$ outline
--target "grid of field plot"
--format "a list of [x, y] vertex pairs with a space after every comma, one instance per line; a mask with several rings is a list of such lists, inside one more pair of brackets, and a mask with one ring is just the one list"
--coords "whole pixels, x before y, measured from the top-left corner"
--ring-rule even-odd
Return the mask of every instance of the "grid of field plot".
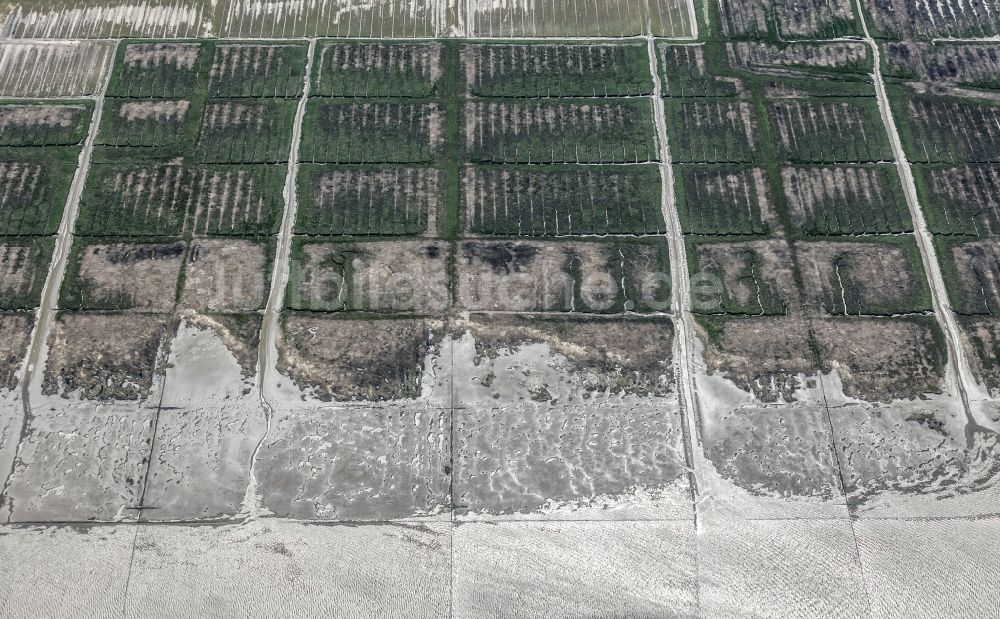
[[[913, 228], [871, 86], [851, 49], [823, 50], [823, 44], [803, 44], [782, 50], [785, 62], [764, 44], [729, 45], [725, 54], [708, 46], [661, 46], [667, 110], [677, 185], [678, 208], [687, 238], [692, 273], [720, 277], [723, 293], [714, 307], [700, 307], [701, 312], [737, 315], [784, 315], [819, 311], [821, 315], [885, 315], [929, 311], [930, 299], [915, 241], [907, 234]], [[754, 66], [800, 66], [787, 77], [773, 78], [765, 71], [740, 70], [747, 58], [755, 59]], [[871, 278], [885, 269], [891, 270], [900, 284], [897, 290], [875, 289]], [[728, 59], [714, 69], [707, 58]]]
[[[745, 388], [765, 399], [788, 398], [797, 372], [809, 374], [835, 365], [854, 367], [860, 375], [872, 371], [856, 353], [865, 346], [857, 334], [907, 333], [901, 346], [920, 358], [916, 365], [924, 369], [940, 364], [939, 332], [931, 314], [931, 298], [906, 201], [869, 78], [870, 60], [862, 43], [771, 45], [766, 43], [744, 42], [716, 45], [663, 45], [659, 48], [674, 171], [677, 206], [685, 236], [696, 313], [716, 352], [709, 356]], [[754, 374], [744, 376], [745, 365], [730, 366], [744, 344], [766, 332], [780, 333], [783, 349], [759, 342], [761, 360]], [[908, 383], [908, 388], [922, 389], [935, 381], [922, 376]], [[880, 386], [857, 387], [860, 397], [874, 397]]]
[[[656, 157], [649, 93], [651, 82], [642, 45], [395, 43], [328, 42], [318, 44], [300, 152], [294, 264], [300, 267], [287, 296], [289, 308], [388, 311], [394, 308], [387, 291], [371, 291], [395, 277], [416, 277], [424, 291], [407, 309], [420, 312], [447, 309], [454, 298], [464, 309], [526, 311], [582, 311], [581, 286], [588, 269], [616, 290], [599, 294], [594, 311], [617, 312], [635, 308], [645, 282], [659, 309], [668, 292], [649, 278], [667, 278], [666, 248], [656, 236], [664, 231]], [[495, 298], [513, 276], [529, 278], [537, 288], [528, 299]], [[602, 76], [601, 86], [576, 80], [583, 72]]]
[[[307, 45], [278, 42], [202, 42], [132, 41], [119, 44], [104, 104], [103, 117], [77, 216], [73, 245], [60, 295], [57, 331], [70, 340], [85, 337], [90, 322], [119, 321], [134, 365], [123, 363], [105, 378], [96, 368], [89, 380], [103, 381], [107, 389], [104, 394], [73, 366], [56, 365], [49, 368], [64, 385], [82, 387], [90, 398], [140, 399], [148, 395], [161, 344], [174, 335], [178, 316], [206, 316], [209, 324], [259, 328], [258, 312], [264, 307], [284, 202], [282, 192], [287, 170], [294, 109], [303, 87]], [[81, 367], [98, 362], [91, 356], [80, 362]]]
[[[900, 126], [901, 139], [907, 156], [913, 164], [914, 178], [928, 227], [933, 236], [938, 258], [949, 294], [951, 309], [957, 313], [968, 342], [970, 363], [988, 389], [995, 393], [1000, 387], [1000, 367], [997, 363], [1000, 329], [996, 316], [1000, 311], [1000, 206], [997, 200], [1000, 180], [1000, 154], [995, 143], [1000, 108], [990, 99], [992, 92], [985, 90], [971, 91], [964, 97], [941, 94], [918, 94], [903, 80], [889, 88], [895, 114], [908, 120]], [[966, 74], [978, 64], [975, 60], [983, 46], [971, 45], [965, 50], [956, 45], [949, 50], [916, 49], [910, 64], [920, 69], [920, 77], [930, 80], [929, 72], [941, 60], [935, 56], [943, 53], [968, 55]], [[990, 87], [988, 76], [993, 72], [987, 65], [979, 82], [981, 87]]]
[[0, 101], [0, 205], [0, 310], [32, 310], [38, 307], [54, 244], [54, 236], [59, 227], [67, 196], [76, 168], [77, 156], [87, 133], [94, 107], [90, 102], [57, 102], [33, 103]]

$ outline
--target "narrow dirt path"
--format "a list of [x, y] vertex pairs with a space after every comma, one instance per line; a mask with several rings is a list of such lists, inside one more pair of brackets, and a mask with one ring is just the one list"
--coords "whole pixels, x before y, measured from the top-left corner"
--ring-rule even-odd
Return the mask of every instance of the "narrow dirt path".
[[297, 181], [299, 158], [299, 149], [305, 112], [311, 88], [311, 75], [317, 39], [309, 39], [303, 90], [295, 114], [285, 183], [283, 193], [285, 205], [277, 242], [268, 299], [263, 315], [258, 346], [258, 364], [257, 368], [259, 397], [265, 412], [266, 424], [265, 432], [253, 451], [250, 462], [248, 486], [244, 500], [244, 510], [251, 518], [256, 512], [255, 504], [256, 484], [255, 466], [260, 448], [270, 432], [274, 409], [267, 398], [266, 390], [277, 381], [277, 349], [276, 340], [279, 320], [285, 297], [285, 290], [288, 284], [294, 227], [297, 211]]
[[979, 419], [971, 403], [970, 393], [976, 394], [980, 391], [967, 360], [961, 333], [949, 302], [947, 291], [930, 232], [920, 206], [911, 166], [906, 157], [892, 113], [884, 81], [880, 71], [880, 49], [870, 34], [862, 9], [861, 0], [856, 0], [865, 40], [872, 52], [874, 62], [872, 75], [881, 116], [888, 135], [914, 228], [914, 235], [920, 251], [925, 272], [929, 281], [934, 312], [945, 334], [950, 362], [954, 370], [954, 388], [960, 397], [969, 422], [988, 428], [989, 424]]
[[[647, 49], [653, 86], [651, 97], [660, 162], [658, 166], [661, 178], [661, 208], [665, 223], [671, 274], [671, 305], [670, 312], [675, 326], [674, 349], [675, 377], [679, 394], [680, 412], [684, 426], [685, 451], [689, 466], [695, 467], [695, 447], [698, 443], [700, 413], [694, 377], [695, 357], [695, 328], [691, 312], [690, 280], [687, 259], [681, 225], [675, 202], [674, 181], [660, 77], [655, 39], [650, 36], [647, 40]], [[693, 499], [697, 499], [699, 490], [696, 477], [693, 471], [690, 475]], [[695, 509], [695, 521], [697, 526], [697, 509]]]
[[105, 95], [112, 73], [109, 68], [100, 89], [93, 99], [95, 104], [90, 127], [78, 160], [78, 165], [71, 183], [60, 225], [56, 234], [53, 255], [42, 291], [41, 299], [24, 366], [24, 375], [22, 380], [23, 402], [26, 412], [29, 411], [29, 397], [33, 382], [36, 382], [35, 370], [39, 362], [44, 362], [47, 352], [47, 343], [52, 317], [58, 305], [59, 293], [64, 278], [68, 258], [72, 245], [74, 228], [78, 213], [80, 201], [89, 170], [91, 158], [102, 118]]

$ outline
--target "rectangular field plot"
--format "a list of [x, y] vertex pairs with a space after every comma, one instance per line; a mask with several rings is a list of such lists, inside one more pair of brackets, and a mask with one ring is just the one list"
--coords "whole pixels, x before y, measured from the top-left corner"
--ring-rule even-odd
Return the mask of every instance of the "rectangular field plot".
[[666, 118], [673, 161], [680, 163], [700, 163], [753, 162], [760, 159], [759, 144], [760, 138], [756, 114], [752, 102], [710, 98], [701, 101], [678, 100], [667, 100], [665, 107]]
[[914, 175], [929, 228], [935, 234], [953, 235], [992, 236], [1000, 235], [1000, 166], [980, 164], [958, 167], [914, 166]]
[[54, 244], [52, 240], [47, 238], [29, 239], [0, 238], [0, 309], [5, 310], [32, 309], [38, 307]]
[[1000, 105], [984, 101], [937, 96], [912, 95], [900, 89], [890, 89], [889, 94], [896, 118], [905, 118], [907, 122], [899, 124], [900, 136], [909, 159], [915, 162], [942, 162], [947, 163], [1000, 162]]
[[0, 161], [0, 235], [10, 236], [54, 234], [58, 228], [69, 188], [75, 169], [74, 164], [48, 161]]
[[660, 238], [646, 240], [620, 239], [601, 241], [470, 240], [459, 243], [456, 258], [458, 284], [457, 302], [462, 309], [473, 311], [517, 311], [611, 313], [630, 311], [646, 313], [668, 310], [670, 273], [666, 243]]
[[803, 99], [770, 101], [768, 108], [771, 130], [775, 140], [778, 160], [796, 163], [844, 163], [892, 161], [891, 148], [874, 99], [817, 100]]
[[684, 166], [675, 166], [676, 191], [676, 202], [684, 233], [700, 235], [767, 235], [772, 233], [779, 224], [766, 169], [729, 166]]
[[433, 161], [440, 153], [444, 144], [445, 119], [443, 106], [437, 103], [357, 102], [344, 102], [315, 99], [309, 102], [303, 124], [300, 156], [303, 161], [341, 163], [423, 163]]
[[766, 240], [733, 242], [724, 238], [708, 238], [694, 241], [688, 236], [687, 248], [691, 273], [704, 281], [716, 283], [719, 287], [717, 296], [705, 298], [695, 309], [696, 313], [710, 314], [761, 315], [782, 315], [788, 312], [788, 307], [798, 305], [798, 291], [795, 282], [791, 249], [784, 240]]
[[960, 314], [986, 314], [997, 315], [1000, 311], [1000, 245], [995, 238], [979, 240], [967, 240], [937, 237], [936, 241], [938, 257], [954, 311]]
[[519, 0], [515, 2], [499, 3], [488, 0], [469, 0], [465, 17], [468, 37], [479, 37], [612, 36], [623, 36], [647, 34], [669, 38], [688, 38], [693, 35], [692, 20], [688, 4], [680, 0], [652, 0], [645, 2], [630, 0], [615, 2], [604, 0], [589, 2], [582, 0]]
[[894, 167], [887, 165], [861, 166], [784, 167], [781, 171], [781, 182], [793, 224], [799, 233], [808, 236], [912, 233], [913, 228], [901, 183]]
[[662, 234], [665, 229], [661, 209], [660, 176], [655, 167], [605, 168], [594, 167], [576, 168], [548, 167], [541, 171], [534, 167], [492, 167], [472, 166], [464, 169], [462, 178], [461, 209], [466, 233], [505, 236], [531, 236], [604, 235], [608, 234], [629, 235]]
[[882, 71], [884, 75], [905, 79], [917, 79], [933, 83], [959, 84], [990, 89], [1000, 89], [1000, 46], [996, 42], [984, 43], [930, 43], [906, 41], [891, 41], [884, 44]]
[[282, 190], [286, 173], [286, 166], [207, 166], [96, 164], [91, 169], [76, 225], [76, 233], [82, 235], [132, 237], [249, 236], [277, 234], [283, 205]]
[[891, 39], [975, 38], [995, 37], [1000, 34], [1000, 14], [991, 0], [943, 0], [936, 2], [926, 2], [922, 0], [901, 0], [897, 1], [877, 0], [862, 0], [866, 11], [870, 15], [868, 22], [874, 36]]
[[2, 31], [5, 38], [26, 39], [185, 38], [194, 38], [207, 35], [211, 28], [211, 5], [205, 0], [148, 0], [142, 3], [120, 0], [47, 0], [39, 2], [23, 2], [13, 5], [3, 20]]
[[61, 309], [87, 310], [129, 310], [158, 313], [172, 312], [176, 303], [178, 285], [187, 247], [182, 240], [156, 243], [131, 243], [90, 239], [80, 237], [74, 242], [59, 300]]
[[446, 311], [451, 304], [448, 283], [448, 266], [451, 261], [451, 250], [449, 244], [434, 240], [408, 240], [368, 242], [349, 242], [297, 239], [293, 254], [286, 304], [289, 308], [313, 311], [359, 311], [432, 313]]
[[302, 92], [307, 50], [307, 46], [303, 44], [236, 44], [220, 43], [215, 46], [209, 77], [208, 88], [208, 97], [299, 97]]
[[152, 100], [110, 99], [105, 102], [105, 108], [96, 144], [107, 148], [98, 150], [109, 156], [116, 148], [142, 148], [143, 152], [128, 152], [125, 157], [146, 156], [169, 156], [181, 154], [188, 144], [192, 130], [196, 125], [196, 115], [189, 100]]
[[7, 42], [0, 45], [0, 96], [17, 97], [51, 97], [91, 95], [97, 92], [110, 66], [114, 52], [114, 43], [106, 41], [61, 41], [57, 42]]
[[774, 23], [779, 35], [786, 39], [829, 38], [861, 34], [853, 12], [854, 4], [851, 0], [774, 0], [770, 3], [757, 0], [721, 0], [720, 5], [723, 32], [727, 38], [764, 38], [769, 36], [769, 23]]
[[216, 9], [220, 37], [230, 38], [275, 39], [305, 37], [386, 38], [427, 38], [444, 35], [448, 25], [444, 21], [444, 10], [457, 11], [442, 0], [377, 0], [370, 2], [354, 2], [334, 3], [317, 0], [223, 0]]
[[204, 46], [198, 43], [158, 42], [124, 44], [120, 47], [106, 95], [114, 97], [178, 99], [191, 97], [194, 93], [201, 65]]
[[907, 236], [857, 241], [797, 241], [795, 245], [808, 303], [813, 303], [831, 315], [887, 315], [903, 313], [932, 311], [930, 293], [919, 253], [914, 240]]
[[734, 78], [712, 75], [708, 62], [705, 45], [674, 45], [661, 43], [658, 46], [662, 92], [663, 97], [711, 97], [737, 95], [740, 89], [739, 81]]
[[427, 167], [346, 168], [304, 164], [300, 168], [295, 233], [313, 235], [382, 235], [386, 236], [436, 234], [438, 214], [441, 210], [443, 187], [442, 173], [438, 169]]
[[593, 97], [649, 94], [652, 90], [646, 45], [540, 44], [481, 44], [464, 46], [461, 53], [466, 88], [471, 95], [489, 97], [539, 97], [560, 96]]
[[436, 43], [325, 42], [317, 48], [311, 87], [311, 95], [334, 97], [430, 97], [435, 94], [443, 74], [443, 45]]
[[726, 42], [726, 56], [730, 67], [753, 71], [800, 70], [816, 73], [861, 75], [871, 73], [873, 62], [868, 45], [859, 41], [844, 42], [786, 43], [779, 45], [769, 43], [748, 41]]
[[994, 398], [1000, 393], [1000, 318], [979, 316], [971, 317], [960, 317], [960, 323], [971, 345], [967, 353], [974, 371], [991, 392]]
[[205, 163], [282, 163], [288, 161], [296, 104], [295, 100], [274, 100], [236, 101], [217, 100], [206, 104], [195, 152], [196, 159]]
[[57, 105], [51, 104], [32, 104], [0, 103], [0, 146], [64, 146], [80, 144], [85, 137], [89, 126], [93, 105], [90, 101]]
[[[788, 39], [807, 38], [824, 39], [863, 34], [854, 14], [855, 4], [852, 0], [773, 0], [774, 17], [781, 35]], [[736, 2], [744, 2], [747, 0], [732, 0]]]
[[462, 129], [464, 146], [467, 157], [476, 162], [516, 163], [618, 163], [654, 161], [658, 159], [649, 101], [628, 99], [611, 102], [602, 99], [563, 102], [537, 101], [512, 101], [466, 102], [463, 107]]

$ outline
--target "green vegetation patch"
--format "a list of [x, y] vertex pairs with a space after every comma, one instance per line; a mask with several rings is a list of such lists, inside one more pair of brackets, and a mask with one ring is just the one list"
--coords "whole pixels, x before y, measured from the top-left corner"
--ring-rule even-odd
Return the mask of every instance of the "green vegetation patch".
[[195, 152], [197, 160], [204, 163], [285, 163], [288, 159], [297, 101], [280, 99], [266, 100], [213, 100], [206, 104]]
[[913, 165], [915, 181], [929, 229], [935, 234], [976, 236], [983, 237], [1000, 235], [1000, 164], [976, 164], [960, 166], [922, 165]]
[[215, 43], [208, 83], [208, 96], [215, 98], [250, 97], [261, 98], [279, 98], [300, 97], [303, 91], [306, 60], [308, 46], [301, 43], [219, 43]]
[[596, 45], [592, 44], [516, 44], [472, 44], [464, 46], [461, 52], [467, 89], [471, 95], [489, 97], [592, 97], [634, 95], [647, 95], [653, 91], [646, 46], [637, 44]]
[[465, 229], [474, 234], [506, 236], [550, 236], [624, 234], [662, 234], [665, 229], [661, 208], [660, 174], [655, 166], [621, 168], [588, 166], [584, 168], [557, 166], [536, 167], [494, 166], [470, 166], [463, 169], [461, 198]]
[[688, 234], [720, 236], [725, 235], [768, 235], [773, 232], [777, 223], [777, 214], [766, 169], [729, 165], [677, 165], [675, 169], [675, 188], [676, 204], [684, 233]]
[[10, 236], [54, 234], [58, 229], [70, 185], [75, 172], [75, 165], [68, 163], [41, 160], [33, 161], [12, 161], [0, 160], [0, 235]]
[[0, 310], [24, 310], [37, 308], [53, 251], [54, 243], [53, 238], [27, 238], [0, 238]]
[[515, 163], [617, 163], [654, 161], [658, 159], [650, 102], [644, 99], [591, 99], [587, 100], [499, 100], [466, 102], [463, 107], [461, 133], [466, 156], [474, 162]]
[[760, 144], [761, 138], [755, 107], [750, 101], [710, 98], [701, 100], [669, 100], [665, 102], [666, 120], [671, 141], [671, 155], [674, 162], [681, 163], [749, 163], [761, 160]]
[[990, 101], [932, 95], [917, 94], [902, 87], [891, 87], [887, 89], [895, 117], [907, 120], [898, 124], [901, 139], [908, 158], [914, 162], [945, 163], [981, 163], [1000, 162], [1000, 103]]
[[704, 45], [682, 45], [658, 44], [660, 68], [661, 88], [663, 97], [715, 97], [738, 95], [741, 87], [738, 78], [729, 77], [716, 70], [715, 61], [717, 48]]
[[893, 164], [862, 166], [805, 166], [785, 167], [781, 169], [781, 183], [792, 221], [798, 233], [807, 236], [888, 234], [912, 232], [913, 226], [898, 174]]
[[107, 99], [105, 103], [101, 125], [97, 138], [98, 151], [94, 158], [99, 160], [119, 158], [124, 159], [178, 156], [184, 154], [189, 147], [197, 126], [200, 107], [188, 100], [138, 99]]
[[960, 237], [936, 236], [935, 243], [939, 262], [951, 302], [952, 308], [956, 313], [969, 315], [982, 314], [997, 315], [1000, 311], [1000, 245], [995, 238], [977, 239], [973, 240]]
[[298, 201], [295, 229], [295, 234], [324, 235], [379, 235], [386, 236], [436, 234], [436, 222], [442, 207], [443, 175], [439, 169], [428, 167], [354, 167], [304, 164], [299, 168], [298, 183]]
[[193, 42], [131, 42], [120, 45], [106, 94], [111, 97], [177, 99], [190, 98], [195, 92], [204, 55], [205, 44]]
[[768, 102], [768, 114], [771, 132], [775, 141], [777, 158], [782, 161], [797, 163], [848, 163], [889, 161], [893, 159], [891, 148], [875, 99], [846, 98], [842, 99], [819, 99], [781, 99]]
[[86, 136], [93, 109], [93, 103], [88, 101], [61, 103], [24, 103], [0, 102], [0, 147], [67, 146], [81, 144]]
[[425, 98], [434, 96], [443, 77], [443, 45], [435, 43], [353, 42], [323, 42], [317, 47], [310, 93], [314, 96], [365, 98], [378, 97], [405, 97]]
[[434, 161], [443, 150], [445, 139], [445, 117], [443, 105], [435, 102], [361, 101], [354, 102], [311, 99], [308, 104], [304, 120], [301, 148], [301, 160], [309, 162], [353, 163], [428, 163]]
[[147, 237], [236, 236], [272, 235], [277, 233], [284, 204], [282, 193], [286, 172], [286, 166], [238, 166], [127, 164], [93, 164], [81, 201], [76, 227], [77, 234], [92, 236]]

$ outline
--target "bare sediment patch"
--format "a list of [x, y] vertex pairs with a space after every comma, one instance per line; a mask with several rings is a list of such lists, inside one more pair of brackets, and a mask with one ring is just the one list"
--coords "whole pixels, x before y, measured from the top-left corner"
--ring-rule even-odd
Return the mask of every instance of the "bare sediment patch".
[[931, 310], [928, 288], [924, 281], [923, 272], [913, 261], [903, 245], [891, 244], [811, 241], [795, 243], [807, 296], [822, 310], [830, 314], [889, 314]]
[[293, 264], [288, 306], [316, 311], [365, 310], [383, 312], [442, 312], [450, 306], [447, 271], [450, 246], [436, 241], [396, 241], [372, 243], [312, 243], [303, 245], [300, 260]]
[[995, 399], [1000, 399], [1000, 319], [993, 317], [966, 317], [961, 320], [966, 343], [966, 349], [969, 362], [980, 383], [984, 385]]
[[6, 506], [11, 522], [28, 521], [82, 522], [93, 521], [116, 521], [135, 518], [133, 508], [139, 504], [153, 437], [154, 407], [119, 406], [112, 405], [100, 406], [87, 403], [31, 416], [19, 449], [17, 463], [5, 490]]
[[44, 105], [24, 105], [11, 104], [7, 105], [0, 105], [0, 132], [17, 128], [53, 127], [65, 128], [74, 126], [85, 109], [83, 105], [62, 105], [58, 106]]
[[981, 428], [968, 431], [965, 416], [959, 408], [943, 406], [938, 401], [925, 402], [888, 403], [874, 406], [848, 406], [830, 408], [831, 420], [838, 435], [837, 441], [849, 503], [854, 511], [906, 515], [977, 515], [994, 512], [996, 498], [1000, 491], [1000, 442], [996, 433]]
[[152, 312], [169, 312], [175, 307], [176, 289], [184, 258], [185, 246], [183, 242], [164, 244], [93, 244], [82, 248], [75, 280], [68, 281], [65, 289], [69, 293], [64, 306], [88, 309], [130, 309]]
[[284, 316], [278, 343], [278, 369], [302, 391], [323, 401], [344, 400], [376, 400], [411, 399], [420, 396], [422, 368], [431, 346], [430, 335], [434, 322], [414, 319], [380, 319], [376, 320], [327, 318], [293, 313]]
[[127, 121], [145, 120], [162, 121], [183, 121], [190, 106], [190, 102], [185, 100], [177, 101], [152, 101], [130, 102], [123, 103], [119, 109], [119, 116]]
[[886, 402], [897, 399], [912, 400], [921, 398], [928, 394], [941, 393], [944, 388], [944, 375], [947, 353], [943, 335], [932, 317], [912, 317], [908, 318], [827, 318], [813, 321], [811, 325], [816, 350], [824, 370], [837, 372], [846, 396], [872, 402]]
[[798, 307], [798, 288], [795, 281], [791, 251], [788, 243], [782, 240], [766, 240], [741, 243], [714, 243], [697, 245], [694, 263], [698, 286], [705, 285], [706, 294], [698, 294], [694, 310], [703, 313], [720, 313], [754, 315], [783, 314]]
[[45, 395], [61, 395], [68, 397], [73, 393], [90, 400], [142, 400], [150, 395], [159, 364], [165, 357], [168, 337], [171, 332], [168, 318], [161, 316], [126, 314], [93, 314], [61, 313], [53, 324], [49, 340], [49, 355], [44, 372], [42, 391]]
[[183, 70], [194, 70], [201, 47], [198, 43], [183, 43], [161, 42], [159, 43], [133, 43], [125, 46], [124, 63], [126, 67], [146, 70], [162, 66], [170, 66]]
[[818, 366], [810, 339], [809, 326], [805, 319], [791, 317], [761, 317], [757, 318], [704, 318], [698, 332], [704, 343], [704, 359], [709, 373], [720, 375], [763, 402], [794, 401], [796, 390], [815, 385], [814, 379], [808, 378], [817, 374]]
[[183, 289], [180, 302], [180, 306], [203, 312], [244, 312], [262, 309], [267, 293], [267, 247], [263, 243], [232, 239], [200, 239], [192, 242], [188, 252]]
[[204, 330], [212, 330], [220, 339], [239, 364], [244, 378], [252, 378], [256, 373], [261, 320], [260, 314], [207, 314], [184, 312], [183, 317], [184, 321], [197, 328]]
[[824, 407], [820, 405], [792, 405], [776, 407], [743, 407], [713, 414], [711, 423], [704, 424], [704, 439], [705, 453], [722, 477], [756, 495], [788, 499], [799, 498], [826, 501], [842, 498], [838, 471], [833, 448], [833, 437]]
[[955, 295], [957, 299], [957, 310], [964, 313], [993, 314], [1000, 313], [1000, 245], [993, 239], [959, 244], [951, 248], [950, 256], [957, 276]]
[[472, 356], [455, 365], [457, 388], [465, 400], [500, 403], [510, 400], [530, 400], [542, 402], [580, 398], [582, 394], [622, 394], [665, 398], [676, 388], [672, 362], [674, 330], [672, 322], [666, 318], [559, 317], [502, 315], [486, 316], [473, 314], [469, 320], [454, 321], [449, 327], [458, 337], [468, 332], [474, 343]]
[[336, 520], [383, 520], [393, 518], [433, 516], [449, 509], [450, 424], [448, 411], [415, 405], [364, 408], [297, 410], [279, 415], [274, 421], [267, 441], [262, 447], [255, 469], [260, 479], [264, 506], [277, 516], [305, 519]]
[[30, 335], [34, 320], [32, 315], [24, 314], [0, 314], [0, 390], [14, 390], [18, 384], [18, 374], [27, 351]]

